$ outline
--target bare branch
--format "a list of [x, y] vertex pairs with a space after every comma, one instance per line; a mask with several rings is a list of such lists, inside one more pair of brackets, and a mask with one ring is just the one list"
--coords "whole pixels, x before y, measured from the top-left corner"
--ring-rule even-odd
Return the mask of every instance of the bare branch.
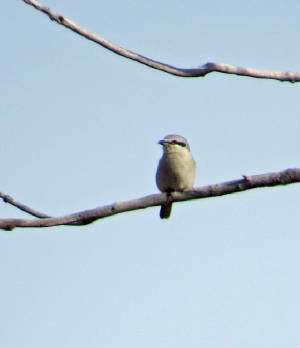
[[32, 6], [38, 10], [48, 15], [50, 19], [67, 28], [117, 54], [150, 67], [170, 74], [182, 77], [203, 77], [209, 73], [214, 72], [218, 72], [256, 78], [269, 79], [273, 79], [281, 81], [298, 82], [300, 81], [300, 73], [294, 72], [279, 72], [259, 70], [256, 69], [239, 67], [226, 64], [222, 64], [209, 62], [199, 67], [187, 69], [183, 68], [179, 68], [154, 60], [120, 47], [92, 33], [90, 33], [86, 30], [65, 17], [54, 12], [47, 7], [40, 4], [34, 0], [22, 0], [26, 3]]
[[12, 197], [1, 192], [0, 193], [0, 198], [2, 198], [5, 203], [8, 203], [29, 214], [35, 217], [42, 218], [49, 218], [50, 216], [33, 209], [13, 199]]
[[[96, 220], [129, 211], [143, 209], [155, 206], [159, 206], [166, 201], [166, 194], [156, 194], [129, 201], [115, 203], [89, 210], [87, 210], [60, 217], [33, 219], [0, 219], [0, 229], [11, 230], [16, 227], [46, 227], [62, 225], [86, 225]], [[242, 179], [197, 188], [182, 193], [176, 192], [168, 199], [174, 202], [185, 201], [196, 199], [220, 196], [239, 192], [257, 188], [268, 187], [291, 184], [300, 182], [300, 168], [289, 169], [279, 172], [250, 176], [244, 175]], [[7, 203], [10, 203], [22, 210], [29, 212], [35, 212], [34, 210], [14, 201], [11, 197], [7, 200], [8, 196], [1, 194], [1, 198], [5, 197]], [[26, 207], [24, 210], [20, 207]]]

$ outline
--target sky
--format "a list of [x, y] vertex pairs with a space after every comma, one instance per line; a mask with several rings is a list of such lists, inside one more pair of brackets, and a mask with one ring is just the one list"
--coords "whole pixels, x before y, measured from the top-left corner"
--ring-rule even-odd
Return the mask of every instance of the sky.
[[[165, 221], [159, 220], [159, 207], [125, 213], [98, 221], [86, 226], [16, 229], [11, 232], [0, 231], [0, 347], [299, 347], [299, 184], [252, 190], [237, 194], [174, 204], [171, 218]], [[155, 172], [162, 151], [157, 142], [167, 134], [179, 134], [188, 138], [197, 166], [196, 186], [213, 184], [252, 175], [299, 167], [299, 84], [212, 73], [203, 78], [186, 79], [172, 76], [118, 56], [49, 20], [47, 16], [20, 0], [2, 2], [1, 39], [1, 146], [0, 191], [29, 206], [52, 216], [58, 216], [156, 193]], [[184, 68], [197, 67], [209, 61], [273, 71], [300, 71], [299, 22], [300, 4], [297, 0], [283, 1], [178, 1], [66, 1], [47, 0], [44, 4], [90, 31], [120, 46], [162, 62]], [[0, 201], [0, 218], [31, 217]]]

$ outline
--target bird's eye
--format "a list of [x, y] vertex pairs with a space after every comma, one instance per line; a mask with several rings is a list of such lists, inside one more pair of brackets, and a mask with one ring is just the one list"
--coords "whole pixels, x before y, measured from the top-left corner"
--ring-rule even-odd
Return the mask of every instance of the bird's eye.
[[186, 144], [183, 142], [177, 142], [177, 144], [183, 147], [186, 147]]
[[172, 140], [171, 143], [172, 144], [178, 145], [184, 147], [186, 147], [186, 143], [175, 140]]

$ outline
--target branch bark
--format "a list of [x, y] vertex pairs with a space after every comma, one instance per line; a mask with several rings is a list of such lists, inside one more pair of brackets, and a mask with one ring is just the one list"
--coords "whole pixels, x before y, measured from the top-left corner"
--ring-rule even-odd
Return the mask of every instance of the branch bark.
[[10, 196], [0, 192], [0, 198], [6, 203], [8, 203], [25, 212], [35, 217], [40, 218], [49, 218], [50, 216], [48, 215], [33, 209], [24, 204], [17, 201]]
[[[11, 230], [17, 227], [46, 227], [64, 225], [86, 225], [96, 220], [129, 211], [143, 209], [155, 206], [159, 206], [166, 201], [166, 194], [156, 194], [129, 201], [115, 203], [93, 209], [77, 212], [72, 214], [59, 217], [48, 217], [48, 215], [38, 212], [16, 201], [12, 198], [0, 192], [0, 196], [4, 202], [11, 204], [25, 212], [38, 217], [37, 219], [0, 219], [0, 229]], [[196, 199], [215, 197], [244, 191], [257, 188], [268, 187], [291, 184], [300, 182], [300, 168], [294, 168], [278, 172], [249, 176], [244, 175], [242, 179], [196, 188], [192, 190], [180, 193], [175, 191], [170, 198], [174, 202], [186, 201]]]
[[123, 57], [130, 59], [150, 67], [176, 76], [185, 77], [203, 77], [209, 73], [213, 72], [217, 72], [264, 79], [272, 79], [280, 81], [296, 82], [300, 82], [300, 73], [296, 72], [279, 72], [260, 70], [249, 68], [239, 67], [231, 65], [218, 63], [209, 62], [200, 66], [201, 67], [186, 69], [188, 68], [180, 68], [151, 59], [139, 54], [120, 47], [106, 40], [101, 37], [89, 32], [63, 16], [51, 10], [47, 7], [40, 4], [34, 0], [22, 0], [26, 3], [32, 6], [38, 10], [48, 15], [50, 19], [84, 37]]

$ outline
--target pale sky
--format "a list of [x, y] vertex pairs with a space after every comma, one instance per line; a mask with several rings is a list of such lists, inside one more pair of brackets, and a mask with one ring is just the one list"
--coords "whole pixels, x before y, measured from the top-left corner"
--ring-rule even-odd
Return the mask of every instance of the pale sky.
[[[81, 227], [59, 227], [43, 229], [16, 229], [11, 232], [0, 231], [0, 347], [299, 347], [299, 184], [284, 187], [264, 188], [227, 196], [175, 204], [170, 220], [160, 221], [158, 207], [122, 214]], [[57, 216], [156, 193], [155, 172], [162, 151], [157, 141], [171, 132], [188, 138], [197, 166], [196, 186], [238, 179], [243, 175], [261, 174], [299, 166], [299, 84], [212, 73], [203, 78], [189, 79], [174, 77], [120, 57], [58, 25], [33, 8], [19, 1], [3, 1], [1, 27], [1, 157], [0, 190], [31, 207], [53, 216]], [[184, 68], [196, 67], [209, 61], [275, 71], [299, 71], [299, 21], [300, 5], [298, 1], [178, 1], [87, 1], [47, 0], [44, 4], [89, 30], [121, 46], [156, 60]], [[0, 201], [0, 218], [30, 217]]]

